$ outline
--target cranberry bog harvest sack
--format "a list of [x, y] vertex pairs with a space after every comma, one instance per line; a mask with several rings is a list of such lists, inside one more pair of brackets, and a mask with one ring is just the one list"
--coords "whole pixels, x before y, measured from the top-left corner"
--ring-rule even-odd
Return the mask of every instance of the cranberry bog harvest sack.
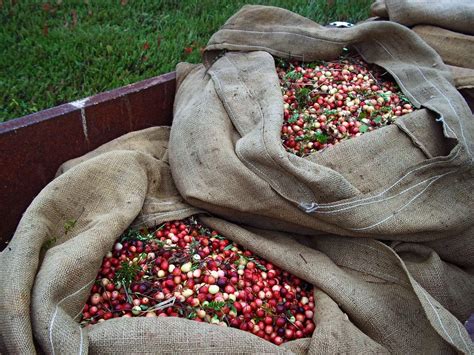
[[[472, 165], [474, 123], [470, 109], [453, 84], [451, 73], [438, 54], [409, 29], [393, 22], [367, 22], [347, 29], [325, 28], [288, 11], [272, 7], [246, 6], [212, 36], [206, 49], [204, 65], [179, 64], [177, 68], [178, 84], [170, 142], [170, 165], [176, 186], [186, 201], [228, 220], [260, 228], [303, 234], [329, 233], [349, 237], [356, 243], [363, 238], [384, 240], [395, 248], [409, 245], [419, 252], [425, 247], [434, 248], [464, 269], [473, 267], [474, 247], [472, 237], [473, 228]], [[354, 49], [367, 62], [376, 64], [391, 74], [409, 101], [418, 109], [400, 117], [392, 124], [308, 155], [298, 156], [286, 150], [281, 138], [282, 127], [286, 121], [284, 101], [276, 68], [277, 58], [308, 63], [315, 61], [331, 61], [337, 59], [347, 47]], [[466, 293], [466, 301], [472, 311], [474, 295], [472, 289]], [[448, 327], [434, 321], [432, 325], [443, 333]], [[464, 261], [460, 265], [454, 259], [458, 257]], [[472, 273], [465, 273], [466, 277], [472, 281]]]
[[[231, 50], [208, 67], [180, 65], [173, 129], [158, 127], [130, 133], [62, 166], [57, 176], [36, 198], [25, 213], [10, 244], [0, 255], [0, 352], [5, 353], [77, 353], [81, 354], [166, 353], [472, 353], [473, 348], [463, 324], [474, 308], [473, 255], [471, 208], [472, 120], [465, 103], [451, 84], [449, 72], [436, 54], [412, 33], [393, 23], [368, 24], [348, 30], [328, 30], [287, 11], [268, 7], [245, 7], [212, 38], [208, 50], [208, 60], [213, 58], [212, 50]], [[112, 267], [102, 263], [128, 227], [153, 229], [165, 222], [197, 216], [203, 224], [264, 260], [314, 286], [313, 335], [277, 345], [247, 331], [176, 317], [113, 317], [88, 327], [81, 326], [95, 305], [98, 272], [104, 272], [109, 281], [99, 284], [111, 288]], [[335, 59], [348, 44], [353, 44], [366, 61], [377, 63], [394, 76], [409, 101], [420, 109], [397, 119], [395, 123], [301, 157], [286, 151], [281, 141], [284, 108], [273, 56], [292, 54], [297, 61]], [[209, 295], [218, 290], [208, 286]]]
[[[420, 244], [399, 242], [389, 245], [372, 239], [321, 235], [302, 235], [257, 229], [238, 225], [207, 215], [183, 202], [174, 186], [167, 160], [169, 128], [158, 127], [127, 134], [82, 157], [64, 164], [57, 176], [37, 197], [25, 213], [11, 242], [0, 256], [1, 280], [3, 286], [0, 290], [0, 346], [2, 353], [77, 353], [81, 354], [152, 353], [322, 353], [400, 353], [415, 352], [470, 353], [469, 337], [460, 321], [464, 321], [472, 310], [473, 278], [466, 270], [472, 267], [469, 245], [456, 238]], [[82, 328], [81, 319], [90, 320], [92, 307], [83, 307], [89, 299], [96, 305], [97, 295], [90, 295], [105, 286], [109, 292], [111, 283], [96, 279], [100, 269], [112, 280], [110, 265], [103, 261], [112, 249], [119, 250], [125, 247], [116, 243], [128, 226], [153, 228], [165, 221], [180, 219], [197, 214], [205, 225], [278, 267], [314, 285], [314, 331], [311, 336], [289, 341], [278, 346], [247, 331], [175, 317], [122, 317], [110, 319]], [[162, 259], [157, 276], [165, 268]], [[122, 309], [134, 308], [135, 303], [131, 303]]]
[[[472, 228], [472, 165], [474, 121], [469, 107], [453, 85], [451, 73], [439, 56], [412, 31], [398, 24], [389, 22], [366, 22], [348, 29], [324, 28], [305, 18], [285, 10], [271, 7], [246, 6], [224, 25], [210, 40], [205, 53], [207, 66], [183, 64], [177, 66], [178, 84], [170, 142], [170, 163], [174, 180], [182, 196], [191, 204], [236, 222], [272, 229], [301, 233], [317, 231], [349, 236], [401, 241], [428, 241], [464, 235]], [[284, 120], [283, 98], [273, 56], [306, 62], [337, 59], [347, 46], [355, 49], [367, 62], [377, 64], [392, 75], [407, 98], [418, 110], [400, 117], [392, 124], [303, 157], [287, 152], [281, 141], [281, 131]]]

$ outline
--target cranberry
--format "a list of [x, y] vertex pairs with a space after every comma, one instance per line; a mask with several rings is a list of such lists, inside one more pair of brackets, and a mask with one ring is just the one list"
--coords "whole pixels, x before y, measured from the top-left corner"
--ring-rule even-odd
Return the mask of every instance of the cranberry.
[[[228, 325], [248, 331], [278, 345], [286, 341], [299, 336], [310, 336], [314, 330], [313, 316], [314, 302], [310, 286], [305, 284], [299, 279], [258, 257], [248, 250], [241, 250], [240, 247], [224, 239], [215, 231], [201, 233], [205, 228], [192, 225], [185, 222], [170, 222], [151, 234], [160, 240], [160, 247], [154, 239], [147, 243], [146, 239], [119, 241], [114, 246], [114, 253], [108, 252], [103, 261], [97, 277], [98, 283], [92, 286], [91, 295], [83, 309], [81, 325], [94, 324], [118, 317], [173, 317], [186, 315], [200, 322], [222, 323], [224, 315]], [[114, 279], [116, 272], [120, 275], [131, 265], [135, 265], [139, 268], [126, 289]], [[157, 311], [146, 310], [173, 297], [177, 297], [174, 305]], [[210, 302], [223, 303], [219, 309], [209, 308]], [[295, 317], [294, 325], [286, 320], [286, 316]], [[298, 120], [297, 127], [304, 126], [304, 120]], [[193, 244], [193, 254], [189, 255], [191, 242]], [[143, 250], [147, 253], [145, 259], [140, 255]], [[296, 336], [296, 327], [300, 332]], [[289, 310], [291, 315], [284, 314]], [[149, 235], [143, 230], [144, 235]], [[227, 248], [230, 244], [232, 249]]]

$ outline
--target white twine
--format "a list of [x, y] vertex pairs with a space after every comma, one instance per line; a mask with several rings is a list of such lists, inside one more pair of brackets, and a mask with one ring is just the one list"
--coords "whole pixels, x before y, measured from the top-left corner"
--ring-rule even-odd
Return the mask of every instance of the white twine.
[[[55, 318], [56, 318], [60, 303], [61, 304], [62, 303], [67, 299], [76, 295], [95, 281], [96, 280], [93, 280], [86, 284], [78, 290], [62, 299], [56, 304], [54, 313], [50, 322], [49, 331], [49, 338], [53, 355], [55, 355], [55, 352], [53, 338], [53, 329]], [[82, 353], [82, 341], [83, 343], [82, 334], [82, 328], [81, 330], [81, 331], [80, 353]]]
[[145, 312], [157, 311], [165, 309], [173, 306], [176, 300], [176, 297], [174, 296], [168, 299], [146, 310]]
[[376, 227], [376, 226], [381, 224], [392, 218], [398, 213], [405, 209], [407, 207], [412, 203], [420, 196], [435, 182], [443, 177], [444, 176], [455, 172], [458, 170], [455, 170], [441, 175], [432, 181], [420, 192], [416, 195], [407, 203], [387, 217], [378, 222], [373, 224], [366, 227], [358, 228], [350, 228], [350, 230], [358, 231], [370, 229]]
[[[458, 119], [459, 124], [462, 137], [469, 156], [472, 157], [470, 149], [464, 134], [464, 128], [463, 130], [462, 120], [460, 119], [458, 114], [448, 97], [431, 81], [426, 77], [420, 67], [414, 63], [413, 63], [416, 68], [425, 80], [445, 99], [453, 112]], [[374, 40], [394, 59], [396, 59], [386, 47], [381, 43], [377, 40]], [[414, 98], [412, 94], [404, 87], [400, 79], [393, 73], [390, 73], [398, 79], [398, 84], [404, 88], [407, 93], [409, 93], [412, 98]], [[445, 126], [453, 133], [455, 138], [458, 139], [455, 133], [449, 126], [443, 117], [442, 121]]]
[[431, 302], [429, 298], [426, 294], [426, 293], [422, 287], [420, 287], [421, 292], [422, 290], [423, 295], [428, 302], [431, 307], [436, 315], [439, 323], [440, 323], [442, 329], [451, 342], [453, 345], [454, 343], [454, 342], [444, 326], [444, 325], [438, 312]]
[[[327, 203], [329, 204], [319, 204], [315, 202], [309, 204], [301, 203], [300, 206], [303, 210], [307, 209], [311, 210], [307, 213], [313, 212], [320, 208], [329, 208], [345, 206], [362, 202], [377, 198], [382, 196], [392, 189], [402, 181], [408, 176], [413, 173], [419, 170], [427, 167], [432, 165], [450, 162], [454, 160], [459, 154], [460, 150], [458, 150], [454, 156], [449, 159], [445, 161], [439, 161], [428, 164], [412, 170], [405, 174], [401, 178], [396, 181], [389, 187], [383, 191], [373, 196], [368, 197], [354, 201], [346, 202], [335, 204]], [[411, 187], [404, 190], [398, 194], [402, 194], [413, 187]], [[379, 202], [383, 202], [381, 201], [374, 201], [374, 203]], [[323, 213], [321, 210], [317, 213]]]

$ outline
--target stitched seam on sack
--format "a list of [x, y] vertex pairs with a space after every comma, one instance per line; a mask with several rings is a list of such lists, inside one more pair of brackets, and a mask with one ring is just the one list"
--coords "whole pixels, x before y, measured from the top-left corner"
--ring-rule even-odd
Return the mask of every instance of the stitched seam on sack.
[[[49, 333], [49, 338], [51, 345], [52, 350], [52, 354], [55, 355], [54, 345], [52, 337], [53, 335], [53, 327], [54, 323], [58, 310], [59, 305], [64, 301], [69, 298], [75, 295], [94, 282], [96, 280], [92, 280], [79, 289], [73, 293], [65, 297], [58, 302], [55, 307], [55, 312], [54, 310], [53, 316], [50, 322]], [[82, 343], [81, 346], [82, 348]]]
[[458, 322], [455, 323], [458, 331], [458, 333], [462, 341], [465, 346], [466, 350], [467, 349], [466, 353], [472, 354], [472, 351], [469, 350], [469, 347], [465, 341], [463, 336], [462, 336]]
[[81, 326], [80, 329], [80, 340], [79, 355], [81, 355], [83, 351], [83, 330]]
[[346, 207], [343, 208], [338, 210], [324, 211], [317, 211], [317, 210], [313, 213], [326, 214], [336, 213], [352, 209], [358, 207], [375, 203], [378, 203], [387, 201], [406, 193], [407, 192], [420, 185], [425, 183], [430, 180], [438, 178], [445, 175], [442, 174], [440, 175], [433, 176], [418, 183], [402, 191], [395, 195], [390, 196], [386, 198], [380, 200], [368, 202]]
[[[374, 196], [354, 201], [344, 203], [334, 204], [333, 205], [329, 204], [322, 204], [318, 205], [318, 209], [321, 208], [330, 208], [343, 206], [357, 203], [361, 202], [375, 198], [381, 197], [393, 188], [399, 183], [403, 180], [409, 175], [419, 170], [430, 166], [436, 164], [445, 163], [453, 161], [457, 156], [461, 150], [458, 149], [455, 155], [449, 159], [444, 161], [439, 161], [433, 162], [427, 165], [422, 166], [412, 170], [407, 173], [385, 190]], [[374, 201], [377, 202], [379, 201]]]
[[375, 227], [383, 223], [392, 218], [407, 207], [426, 191], [431, 185], [440, 179], [444, 176], [458, 171], [459, 170], [454, 170], [447, 173], [441, 175], [437, 178], [429, 183], [421, 192], [416, 195], [406, 204], [399, 209], [394, 212], [389, 216], [382, 220], [372, 225], [366, 227], [358, 228], [351, 228], [348, 230], [352, 230], [357, 231], [370, 229]]
[[220, 30], [223, 31], [228, 31], [239, 32], [248, 33], [259, 34], [272, 35], [276, 34], [283, 35], [292, 35], [315, 41], [319, 41], [331, 43], [342, 44], [349, 42], [346, 40], [339, 40], [341, 41], [329, 40], [320, 38], [316, 38], [311, 36], [290, 32], [280, 31], [271, 32], [265, 31], [254, 31], [246, 30], [234, 29], [224, 28]]
[[73, 319], [74, 320], [75, 320], [82, 314], [83, 310], [82, 308], [76, 315]]
[[458, 138], [455, 132], [446, 122], [443, 116], [441, 114], [440, 117], [437, 119], [435, 120], [438, 122], [442, 122], [443, 126], [445, 126], [453, 135], [456, 140], [458, 140]]
[[423, 295], [428, 302], [431, 307], [436, 315], [439, 323], [440, 323], [442, 329], [447, 336], [451, 342], [453, 345], [454, 343], [454, 342], [450, 335], [448, 333], [444, 325], [438, 312], [431, 302], [427, 296], [425, 291], [424, 290], [421, 286], [419, 286], [420, 290], [421, 290]]
[[[469, 157], [472, 158], [472, 156], [465, 137], [462, 122], [457, 112], [450, 101], [437, 86], [426, 77], [419, 66], [418, 66], [416, 62], [412, 62], [417, 70], [418, 70], [424, 79], [445, 99], [456, 116], [457, 117], [461, 132], [467, 152]], [[396, 59], [388, 49], [381, 43], [377, 40], [374, 41], [381, 46], [392, 58]], [[456, 140], [459, 140], [456, 134], [446, 122], [443, 118], [442, 120], [443, 124], [454, 134]], [[409, 92], [412, 97], [414, 96], [407, 90], [408, 94]], [[399, 81], [401, 80], [397, 77]], [[441, 117], [442, 118], [442, 114]]]

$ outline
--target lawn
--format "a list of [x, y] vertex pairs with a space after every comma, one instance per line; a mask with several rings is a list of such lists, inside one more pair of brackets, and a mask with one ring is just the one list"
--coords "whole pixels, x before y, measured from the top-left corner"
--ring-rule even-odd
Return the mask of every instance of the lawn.
[[242, 6], [249, 3], [271, 5], [286, 8], [323, 24], [336, 20], [355, 22], [367, 18], [372, 0], [348, 1], [329, 0], [319, 1], [297, 0], [214, 1], [208, 0], [113, 0], [56, 0], [47, 2], [22, 0], [0, 0], [0, 122], [131, 83], [174, 70], [176, 64], [181, 61], [199, 62], [201, 49], [212, 34], [233, 14]]

